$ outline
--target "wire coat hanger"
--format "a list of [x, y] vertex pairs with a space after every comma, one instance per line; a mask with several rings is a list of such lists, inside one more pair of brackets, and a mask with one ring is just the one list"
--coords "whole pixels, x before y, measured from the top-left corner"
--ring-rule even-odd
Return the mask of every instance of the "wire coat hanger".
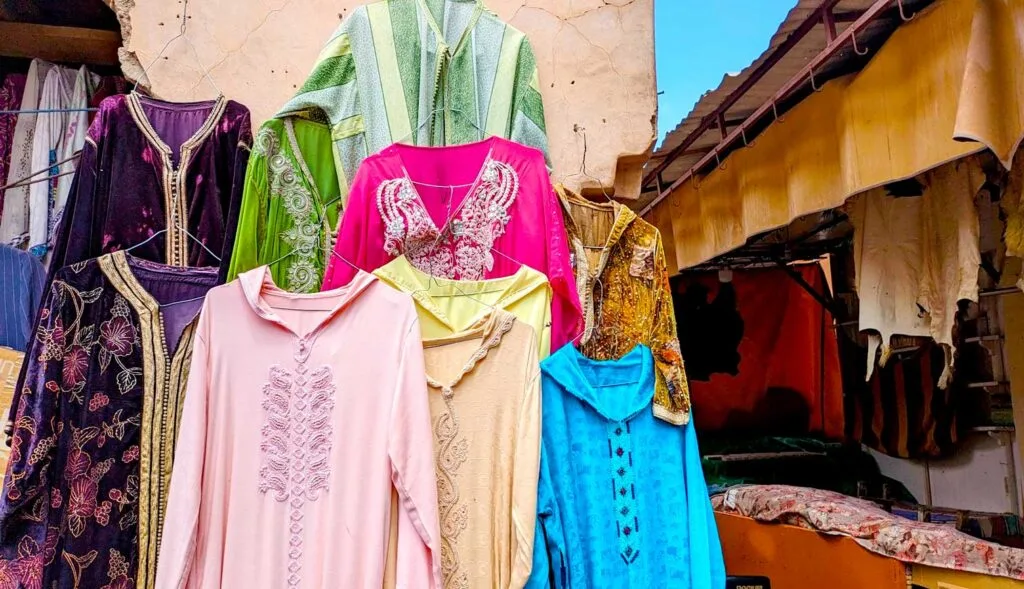
[[350, 266], [359, 273], [365, 272], [364, 270], [354, 263], [340, 254], [336, 250], [332, 248], [331, 251], [331, 255], [341, 260]]
[[179, 33], [168, 40], [151, 62], [144, 68], [142, 73], [135, 82], [132, 92], [136, 94], [140, 84], [144, 80], [149, 81], [148, 72], [164, 54], [173, 43], [179, 39], [184, 39], [191, 50], [196, 62], [199, 66], [203, 76], [217, 92], [219, 96], [223, 96], [223, 93], [210, 74], [209, 70], [202, 61], [196, 48], [190, 39], [187, 35], [187, 24], [189, 19], [188, 10], [188, 6], [189, 0], [183, 0]]
[[[173, 227], [182, 232], [188, 237], [197, 244], [218, 262], [222, 262], [221, 257], [212, 251], [205, 243], [175, 221]], [[144, 240], [122, 251], [126, 253], [130, 252], [150, 242], [159, 236], [167, 233], [169, 229], [165, 228], [155, 232]]]
[[[363, 271], [360, 267], [335, 251], [334, 248], [322, 248], [324, 252], [329, 250], [330, 254], [346, 263], [359, 272]], [[266, 266], [271, 267], [285, 260], [294, 255], [299, 251], [297, 247], [287, 253], [265, 264]], [[320, 243], [320, 239], [318, 236], [317, 241], [318, 246], [323, 245]], [[329, 238], [327, 242], [331, 242]]]
[[[361, 271], [361, 269], [353, 263], [334, 251], [332, 244], [333, 240], [331, 235], [328, 235], [327, 244], [322, 244], [318, 234], [317, 241], [317, 245], [323, 251], [334, 255], [348, 264], [355, 269]], [[273, 266], [297, 253], [299, 249], [295, 248], [294, 249], [272, 261], [265, 264], [269, 267]], [[341, 195], [323, 203], [322, 208], [325, 215], [331, 205], [342, 200]], [[316, 211], [318, 217], [317, 222], [322, 225], [324, 222], [324, 218], [320, 216], [320, 210]]]
[[[447, 78], [444, 82], [445, 86], [444, 103], [445, 106], [435, 106], [420, 124], [407, 135], [395, 141], [395, 143], [406, 143], [407, 141], [417, 139], [419, 134], [427, 125], [432, 123], [438, 115], [447, 112], [459, 115], [474, 128], [479, 132], [479, 140], [483, 140], [486, 136], [486, 132], [474, 119], [470, 114], [460, 109], [449, 106], [451, 104], [450, 95], [450, 90]], [[449, 75], [450, 72], [446, 72], [445, 76]]]
[[[430, 247], [431, 251], [436, 248], [451, 230], [452, 222], [458, 214], [474, 195], [467, 194], [453, 212], [451, 208], [451, 197], [449, 198], [445, 221], [438, 231], [438, 235]], [[454, 296], [463, 296], [491, 309], [492, 314], [498, 310], [498, 306], [486, 302], [468, 293], [460, 287], [457, 280], [444, 278], [459, 294]], [[436, 188], [450, 188], [453, 196], [455, 187], [473, 187], [477, 182], [468, 184], [440, 185], [413, 181], [406, 171], [406, 176], [411, 183]], [[410, 293], [411, 297], [429, 291], [433, 285], [441, 286], [439, 277], [427, 272], [428, 280], [426, 286]], [[516, 263], [522, 265], [520, 261], [504, 256]], [[496, 251], [492, 246], [491, 251]]]
[[209, 255], [215, 259], [219, 263], [223, 261], [220, 256], [212, 251], [204, 242], [192, 234], [185, 228], [181, 226], [178, 222], [175, 222], [175, 227], [196, 243]]
[[43, 114], [59, 114], [68, 113], [91, 112], [98, 112], [100, 108], [90, 107], [85, 108], [66, 108], [44, 109], [14, 109], [0, 110], [0, 116], [7, 115], [7, 116], [27, 114], [32, 114], [36, 115]]
[[[459, 293], [451, 296], [467, 298], [481, 305], [490, 309], [492, 313], [497, 311], [498, 307], [494, 304], [486, 302], [467, 292], [458, 285], [460, 281], [452, 279], [444, 279]], [[424, 288], [418, 289], [409, 293], [413, 297], [422, 293], [430, 293], [432, 283], [441, 286], [440, 279], [432, 274], [427, 274], [429, 278], [427, 284]]]
[[180, 301], [176, 301], [168, 303], [158, 303], [158, 307], [163, 308], [171, 307], [203, 300], [204, 300], [206, 296], [205, 294], [201, 296]]
[[439, 107], [432, 110], [424, 120], [414, 129], [407, 135], [394, 142], [397, 143], [405, 143], [417, 137], [422, 130], [429, 124], [432, 123], [436, 116], [443, 113], [448, 112], [459, 115], [474, 128], [478, 131], [481, 142], [485, 138], [486, 132], [466, 112], [454, 107]]
[[[25, 178], [20, 181], [1, 187], [0, 188], [0, 192], [1, 192], [9, 188], [17, 188], [31, 185], [43, 182], [47, 182], [62, 177], [75, 174], [77, 170], [70, 170], [51, 175], [33, 179]], [[61, 164], [55, 164], [50, 168], [59, 166]], [[35, 173], [34, 175], [39, 175], [39, 173]]]
[[[166, 233], [168, 229], [163, 229], [154, 233], [146, 239], [141, 242], [123, 250], [123, 253], [128, 253], [137, 248], [151, 241], [157, 237]], [[193, 302], [205, 299], [206, 295], [202, 295], [202, 296], [180, 301], [176, 301], [168, 303], [157, 303], [157, 307], [162, 308], [170, 307]], [[218, 261], [221, 259], [214, 255], [214, 256]]]
[[168, 230], [166, 228], [157, 231], [142, 241], [136, 244], [125, 249], [124, 252], [128, 253], [150, 242], [161, 235], [166, 234]]

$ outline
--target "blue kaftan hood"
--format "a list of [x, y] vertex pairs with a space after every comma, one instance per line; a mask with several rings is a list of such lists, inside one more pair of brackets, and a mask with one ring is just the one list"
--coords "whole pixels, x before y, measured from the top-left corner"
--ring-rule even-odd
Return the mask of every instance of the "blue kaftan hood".
[[599, 361], [585, 357], [571, 344], [567, 344], [540, 364], [542, 371], [573, 396], [577, 398], [609, 421], [623, 421], [631, 419], [652, 404], [655, 387], [654, 363], [651, 349], [641, 344], [620, 359]]

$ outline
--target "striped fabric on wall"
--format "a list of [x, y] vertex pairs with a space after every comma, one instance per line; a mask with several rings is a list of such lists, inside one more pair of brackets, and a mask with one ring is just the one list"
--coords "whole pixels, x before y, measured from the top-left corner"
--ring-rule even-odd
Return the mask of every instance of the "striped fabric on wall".
[[891, 358], [885, 367], [878, 368], [867, 383], [864, 378], [867, 350], [840, 333], [840, 342], [845, 394], [848, 438], [891, 456], [906, 458], [935, 458], [952, 454], [957, 440], [957, 410], [959, 406], [958, 382], [954, 382], [944, 391], [936, 385], [945, 365], [944, 353], [940, 347], [929, 341], [912, 353]]

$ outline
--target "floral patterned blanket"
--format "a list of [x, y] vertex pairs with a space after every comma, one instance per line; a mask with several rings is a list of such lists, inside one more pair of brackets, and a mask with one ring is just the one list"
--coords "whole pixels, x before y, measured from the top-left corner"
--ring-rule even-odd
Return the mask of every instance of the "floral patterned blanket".
[[714, 509], [720, 512], [745, 516], [759, 521], [784, 523], [828, 534], [847, 536], [871, 552], [904, 562], [960, 571], [1024, 580], [1024, 550], [1011, 548], [974, 538], [947, 526], [907, 520], [886, 512], [871, 502], [828, 491], [780, 485], [758, 485], [733, 488], [712, 498]]

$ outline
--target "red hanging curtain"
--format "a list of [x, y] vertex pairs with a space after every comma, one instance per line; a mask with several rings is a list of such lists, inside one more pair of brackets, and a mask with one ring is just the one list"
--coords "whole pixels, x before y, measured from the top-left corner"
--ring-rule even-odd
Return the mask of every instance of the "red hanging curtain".
[[[674, 300], [697, 426], [702, 430], [771, 435], [823, 434], [826, 438], [842, 439], [844, 431], [842, 380], [834, 321], [831, 313], [782, 269], [734, 271], [731, 283], [721, 283], [716, 272], [683, 275], [674, 285]], [[824, 274], [818, 263], [791, 267], [815, 290], [830, 298]]]

